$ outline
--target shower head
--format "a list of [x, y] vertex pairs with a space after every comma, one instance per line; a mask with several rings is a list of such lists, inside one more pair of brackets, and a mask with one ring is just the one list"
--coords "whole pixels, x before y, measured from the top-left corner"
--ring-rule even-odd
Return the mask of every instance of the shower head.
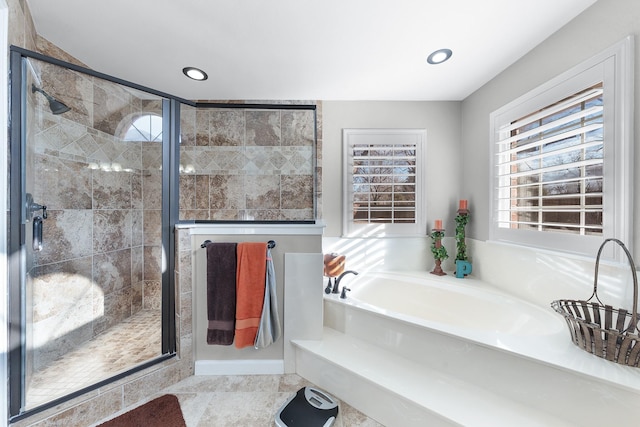
[[32, 84], [32, 92], [39, 92], [44, 95], [47, 100], [48, 100], [51, 111], [54, 115], [62, 114], [70, 110], [70, 108], [62, 102], [53, 97], [48, 94], [43, 90], [39, 88], [34, 84]]

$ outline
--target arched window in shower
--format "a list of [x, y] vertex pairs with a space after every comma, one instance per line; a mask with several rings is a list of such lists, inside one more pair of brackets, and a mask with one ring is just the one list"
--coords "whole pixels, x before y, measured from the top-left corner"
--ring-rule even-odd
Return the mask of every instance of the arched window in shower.
[[123, 139], [126, 141], [148, 141], [146, 142], [162, 141], [162, 132], [163, 128], [162, 117], [158, 115], [149, 113], [138, 116], [135, 117], [127, 129]]
[[40, 410], [104, 384], [117, 377], [172, 356], [175, 350], [174, 337], [172, 264], [166, 262], [172, 255], [170, 230], [175, 222], [170, 216], [171, 181], [168, 177], [171, 152], [167, 123], [162, 118], [178, 105], [160, 94], [20, 49], [12, 49], [12, 168], [10, 249], [14, 259], [10, 292], [12, 325], [10, 367], [11, 382], [10, 409], [14, 418]]

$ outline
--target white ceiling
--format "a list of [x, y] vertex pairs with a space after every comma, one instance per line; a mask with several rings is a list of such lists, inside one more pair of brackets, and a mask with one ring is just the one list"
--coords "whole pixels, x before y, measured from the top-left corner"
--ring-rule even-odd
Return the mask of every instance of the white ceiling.
[[[38, 33], [95, 70], [177, 96], [193, 100], [462, 100], [567, 23], [597, 0], [216, 0], [28, 0]], [[453, 56], [448, 62], [435, 66], [425, 62], [430, 52], [442, 48], [453, 49]], [[181, 74], [184, 66], [200, 67], [208, 73], [209, 79], [203, 82], [192, 81]]]

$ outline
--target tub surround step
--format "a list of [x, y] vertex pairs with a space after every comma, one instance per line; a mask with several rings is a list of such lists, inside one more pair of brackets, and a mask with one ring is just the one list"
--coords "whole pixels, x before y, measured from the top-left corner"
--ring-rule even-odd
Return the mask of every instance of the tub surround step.
[[[297, 368], [299, 374], [387, 426], [424, 425], [427, 419], [433, 425], [498, 426], [562, 426], [570, 424], [547, 413], [532, 409], [505, 396], [490, 392], [481, 386], [407, 358], [354, 337], [325, 326], [322, 340], [295, 340]], [[390, 404], [384, 405], [375, 404], [376, 398], [368, 400], [366, 396], [379, 396]]]
[[484, 391], [503, 396], [516, 403], [576, 425], [606, 425], [619, 414], [625, 413], [632, 419], [640, 419], [640, 369], [622, 366], [596, 357], [581, 350], [571, 343], [564, 329], [545, 335], [508, 335], [479, 330], [446, 331], [409, 322], [340, 301], [325, 299], [324, 321], [326, 326], [353, 337], [447, 376], [462, 379], [467, 383], [479, 385]]

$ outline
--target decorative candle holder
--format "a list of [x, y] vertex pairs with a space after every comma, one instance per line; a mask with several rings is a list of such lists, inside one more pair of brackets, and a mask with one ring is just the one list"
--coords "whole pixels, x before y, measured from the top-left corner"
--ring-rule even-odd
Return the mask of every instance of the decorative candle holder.
[[465, 238], [465, 228], [470, 218], [468, 209], [467, 208], [467, 200], [460, 200], [460, 205], [455, 218], [456, 226], [456, 233], [455, 237], [456, 239], [456, 278], [462, 278], [472, 272], [472, 265], [468, 260], [466, 243]]
[[431, 250], [435, 260], [435, 265], [434, 269], [431, 274], [442, 276], [447, 274], [441, 269], [441, 263], [443, 259], [449, 258], [445, 247], [443, 246], [441, 241], [444, 236], [444, 230], [442, 229], [434, 228], [430, 236], [432, 239]]

